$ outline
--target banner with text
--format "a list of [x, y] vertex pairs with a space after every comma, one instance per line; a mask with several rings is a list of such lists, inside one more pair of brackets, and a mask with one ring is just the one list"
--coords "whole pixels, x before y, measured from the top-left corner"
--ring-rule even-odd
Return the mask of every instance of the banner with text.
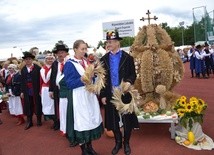
[[109, 30], [113, 30], [117, 29], [119, 33], [120, 38], [121, 37], [134, 37], [135, 33], [134, 32], [134, 20], [132, 19], [130, 20], [124, 20], [118, 21], [106, 22], [102, 24], [103, 26], [103, 38], [106, 39], [106, 32]]

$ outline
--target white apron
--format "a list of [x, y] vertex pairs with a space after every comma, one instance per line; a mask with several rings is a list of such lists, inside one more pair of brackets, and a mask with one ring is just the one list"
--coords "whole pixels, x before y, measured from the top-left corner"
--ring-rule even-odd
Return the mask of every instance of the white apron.
[[[99, 103], [96, 95], [87, 91], [84, 86], [72, 90], [74, 91], [73, 92], [73, 104], [74, 122], [74, 129], [78, 131], [82, 131], [95, 129], [96, 128], [101, 124], [102, 120]], [[85, 71], [81, 64], [70, 61], [73, 63], [76, 68], [78, 72], [81, 76], [83, 75]]]
[[11, 115], [15, 115], [16, 116], [24, 114], [23, 113], [23, 106], [22, 105], [20, 96], [10, 96], [9, 99], [8, 104], [9, 102], [9, 111]]
[[49, 92], [49, 87], [42, 87], [41, 92], [42, 107], [42, 111], [44, 115], [53, 115], [55, 114], [54, 101], [51, 97], [50, 99]]
[[60, 119], [59, 117], [60, 121], [60, 131], [63, 131], [61, 132], [66, 133], [66, 127], [67, 113], [67, 106], [68, 102], [67, 98], [60, 98], [59, 101], [59, 115]]
[[[55, 114], [54, 101], [51, 97], [50, 99], [49, 92], [49, 87], [47, 86], [42, 86], [41, 91], [41, 97], [42, 107], [42, 111], [44, 115], [53, 115]], [[45, 70], [43, 67], [40, 71], [40, 75], [44, 83], [48, 83], [48, 81], [50, 80], [51, 68], [48, 72], [45, 78]]]
[[[59, 98], [59, 111], [60, 127], [60, 131], [63, 131], [61, 132], [66, 133], [66, 129], [67, 115], [67, 111], [68, 99], [66, 98]], [[60, 91], [60, 84], [59, 84], [62, 79], [63, 79], [64, 75], [65, 74], [59, 74], [56, 79], [56, 83]]]

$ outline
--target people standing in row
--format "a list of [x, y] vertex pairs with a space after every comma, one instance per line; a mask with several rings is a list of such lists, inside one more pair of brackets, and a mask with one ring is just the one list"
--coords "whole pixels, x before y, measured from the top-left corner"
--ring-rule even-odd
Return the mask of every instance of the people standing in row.
[[110, 31], [106, 33], [107, 47], [109, 52], [104, 55], [101, 59], [101, 64], [102, 62], [106, 71], [106, 83], [104, 88], [102, 89], [100, 94], [101, 100], [104, 106], [105, 112], [105, 128], [108, 130], [112, 130], [114, 134], [115, 141], [115, 145], [111, 153], [114, 155], [117, 154], [122, 147], [122, 134], [120, 130], [120, 124], [119, 126], [120, 118], [122, 117], [123, 126], [124, 130], [124, 142], [123, 140], [124, 148], [124, 153], [127, 155], [131, 154], [131, 149], [129, 143], [131, 135], [132, 129], [139, 128], [137, 117], [135, 113], [131, 113], [123, 114], [121, 117], [112, 102], [111, 102], [113, 94], [113, 88], [119, 86], [122, 80], [126, 83], [127, 91], [129, 86], [133, 85], [136, 79], [135, 66], [133, 57], [124, 51], [120, 49], [120, 40], [123, 40], [119, 36], [118, 31]]
[[190, 60], [190, 64], [191, 76], [192, 78], [196, 76], [194, 75], [195, 73], [195, 58], [196, 60], [195, 51], [195, 43], [191, 43], [193, 44], [190, 46], [192, 46], [189, 50], [187, 54]]
[[54, 102], [53, 98], [50, 98], [49, 93], [50, 76], [51, 74], [51, 66], [55, 59], [55, 56], [54, 58], [53, 54], [50, 53], [46, 55], [45, 58], [44, 66], [41, 68], [40, 73], [40, 79], [41, 97], [42, 107], [42, 111], [44, 115], [45, 120], [51, 119], [55, 122], [56, 121], [54, 115], [55, 117], [55, 113]]
[[84, 82], [81, 77], [85, 74], [85, 70], [88, 66], [88, 62], [85, 60], [84, 56], [87, 51], [87, 44], [82, 40], [76, 40], [73, 45], [73, 48], [75, 55], [68, 60], [65, 64], [64, 71], [64, 79], [69, 90], [68, 99], [67, 122], [67, 137], [70, 143], [74, 144], [77, 143], [80, 145], [82, 151], [82, 155], [98, 155], [95, 151], [92, 146], [92, 141], [100, 138], [103, 132], [103, 126], [99, 103], [96, 95], [86, 90]]
[[37, 126], [41, 126], [42, 124], [41, 120], [42, 112], [42, 107], [40, 93], [40, 71], [41, 67], [35, 64], [33, 64], [33, 59], [34, 61], [35, 56], [28, 52], [24, 52], [24, 56], [22, 57], [25, 63], [25, 65], [21, 70], [21, 80], [22, 78], [21, 87], [21, 98], [23, 98], [24, 102], [24, 113], [27, 117], [27, 122], [25, 127], [25, 131], [26, 130], [32, 127], [33, 125], [32, 117], [34, 113], [37, 117]]
[[21, 92], [21, 81], [22, 81], [20, 72], [19, 71], [17, 65], [13, 64], [10, 64], [8, 67], [9, 73], [5, 80], [6, 82], [5, 86], [7, 94], [9, 97], [9, 110], [10, 114], [15, 116], [19, 119], [18, 120], [16, 125], [20, 125], [24, 123], [25, 121], [23, 115], [23, 107], [20, 96]]

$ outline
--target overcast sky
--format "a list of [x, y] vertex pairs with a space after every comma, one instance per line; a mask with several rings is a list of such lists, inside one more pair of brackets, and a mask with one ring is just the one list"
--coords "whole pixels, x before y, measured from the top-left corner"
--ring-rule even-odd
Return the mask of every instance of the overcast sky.
[[150, 10], [152, 18], [155, 14], [159, 19], [156, 21], [151, 21], [151, 23], [160, 23], [167, 22], [169, 26], [178, 26], [180, 21], [184, 21], [185, 26], [192, 24], [193, 20], [193, 7], [198, 16], [203, 16], [203, 6], [206, 6], [208, 12], [212, 11], [214, 8], [213, 0], [0, 0], [0, 49], [9, 48], [16, 46], [24, 51], [28, 50], [34, 46], [38, 47], [41, 51], [53, 49], [55, 43], [59, 40], [63, 40], [69, 47], [72, 47], [74, 41], [78, 39], [83, 39], [90, 45], [96, 47], [99, 41], [103, 39], [102, 23], [105, 22], [134, 19], [135, 29], [135, 34], [137, 34], [138, 28], [149, 23], [140, 21], [140, 18], [145, 17], [148, 9]]

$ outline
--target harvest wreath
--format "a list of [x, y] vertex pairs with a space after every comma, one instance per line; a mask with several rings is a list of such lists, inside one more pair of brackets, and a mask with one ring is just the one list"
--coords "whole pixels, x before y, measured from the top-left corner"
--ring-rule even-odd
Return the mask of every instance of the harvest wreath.
[[85, 73], [82, 77], [82, 81], [85, 83], [86, 89], [87, 91], [97, 94], [99, 94], [101, 89], [105, 86], [105, 77], [106, 73], [104, 68], [103, 68], [101, 63], [98, 61], [93, 64], [88, 65], [88, 66], [85, 71]]
[[[135, 88], [132, 86], [129, 87], [127, 91], [126, 92], [124, 88], [127, 87], [124, 85], [126, 85], [124, 81], [122, 81], [119, 87], [115, 87], [113, 90], [114, 94], [113, 92], [113, 97], [111, 98], [113, 98], [112, 102], [115, 106], [118, 111], [122, 114], [131, 113], [135, 112], [136, 114], [140, 112], [139, 111], [138, 106], [137, 107], [139, 101], [141, 98], [141, 96], [139, 94], [137, 89], [133, 89]], [[122, 99], [124, 95], [128, 94], [128, 92], [131, 97], [131, 101], [130, 102], [126, 104], [127, 103], [124, 103]]]

